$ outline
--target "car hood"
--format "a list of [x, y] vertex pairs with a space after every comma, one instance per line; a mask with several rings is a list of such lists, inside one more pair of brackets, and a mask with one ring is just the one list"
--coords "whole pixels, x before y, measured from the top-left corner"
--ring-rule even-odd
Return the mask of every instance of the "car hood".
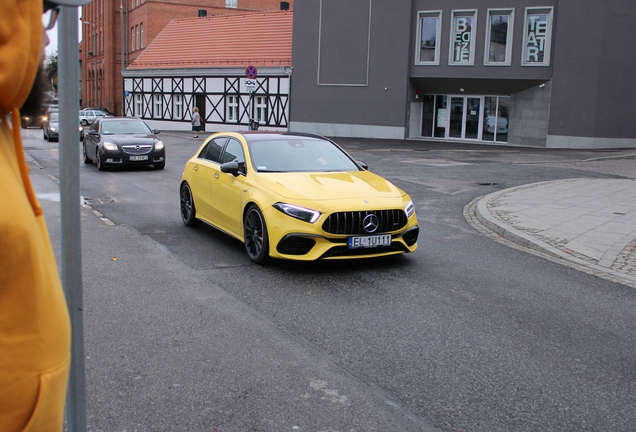
[[145, 135], [141, 134], [129, 135], [108, 135], [104, 134], [102, 137], [102, 141], [106, 142], [110, 142], [114, 144], [125, 145], [151, 145], [155, 143], [156, 139], [156, 135]]
[[364, 199], [383, 198], [398, 198], [404, 196], [404, 192], [383, 178], [368, 171], [357, 171], [355, 172], [293, 173], [272, 173], [258, 174], [256, 179], [257, 183], [282, 197], [295, 200], [309, 200], [316, 201], [350, 199], [360, 198]]

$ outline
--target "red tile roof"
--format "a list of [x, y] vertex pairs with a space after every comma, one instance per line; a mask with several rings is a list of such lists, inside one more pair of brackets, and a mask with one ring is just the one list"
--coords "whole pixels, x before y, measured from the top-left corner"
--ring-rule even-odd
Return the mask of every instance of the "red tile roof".
[[293, 11], [276, 11], [214, 16], [205, 18], [174, 19], [166, 26], [127, 69], [215, 68], [253, 66], [291, 66], [292, 48], [292, 33]]

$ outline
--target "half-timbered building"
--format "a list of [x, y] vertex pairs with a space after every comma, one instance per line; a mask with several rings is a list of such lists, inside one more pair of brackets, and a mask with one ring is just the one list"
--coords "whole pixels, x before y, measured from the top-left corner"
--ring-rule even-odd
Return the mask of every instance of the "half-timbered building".
[[251, 13], [203, 18], [173, 20], [124, 72], [125, 115], [143, 118], [150, 126], [161, 129], [189, 130], [193, 107], [198, 107], [206, 131], [226, 130], [231, 126], [235, 131], [257, 126], [261, 129], [284, 130], [288, 128], [291, 75], [292, 11], [277, 11], [275, 12]]

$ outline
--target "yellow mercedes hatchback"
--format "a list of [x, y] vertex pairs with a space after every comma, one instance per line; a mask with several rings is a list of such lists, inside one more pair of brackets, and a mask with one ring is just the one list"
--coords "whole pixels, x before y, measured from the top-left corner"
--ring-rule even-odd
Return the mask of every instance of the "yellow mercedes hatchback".
[[242, 241], [251, 260], [259, 264], [269, 258], [310, 261], [321, 259], [351, 259], [386, 256], [416, 251], [419, 229], [414, 205], [409, 195], [383, 178], [369, 171], [364, 163], [357, 162], [335, 143], [323, 137], [303, 134], [251, 131], [241, 133], [223, 132], [210, 135], [186, 163], [180, 186], [180, 213], [185, 226], [194, 226], [204, 222]]

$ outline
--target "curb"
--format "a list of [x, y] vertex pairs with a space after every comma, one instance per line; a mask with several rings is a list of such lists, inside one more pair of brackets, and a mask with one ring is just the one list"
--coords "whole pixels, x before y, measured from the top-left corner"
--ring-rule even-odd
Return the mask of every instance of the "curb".
[[[489, 203], [503, 195], [542, 184], [553, 183], [562, 181], [549, 181], [515, 187], [496, 192], [477, 198], [467, 205], [466, 208], [473, 208], [476, 221], [495, 234], [524, 249], [537, 252], [542, 256], [560, 264], [565, 264], [578, 270], [609, 280], [636, 288], [636, 277], [617, 271], [607, 267], [585, 261], [546, 243], [543, 241], [510, 226], [494, 217], [488, 208]], [[465, 211], [466, 219], [469, 212]]]

